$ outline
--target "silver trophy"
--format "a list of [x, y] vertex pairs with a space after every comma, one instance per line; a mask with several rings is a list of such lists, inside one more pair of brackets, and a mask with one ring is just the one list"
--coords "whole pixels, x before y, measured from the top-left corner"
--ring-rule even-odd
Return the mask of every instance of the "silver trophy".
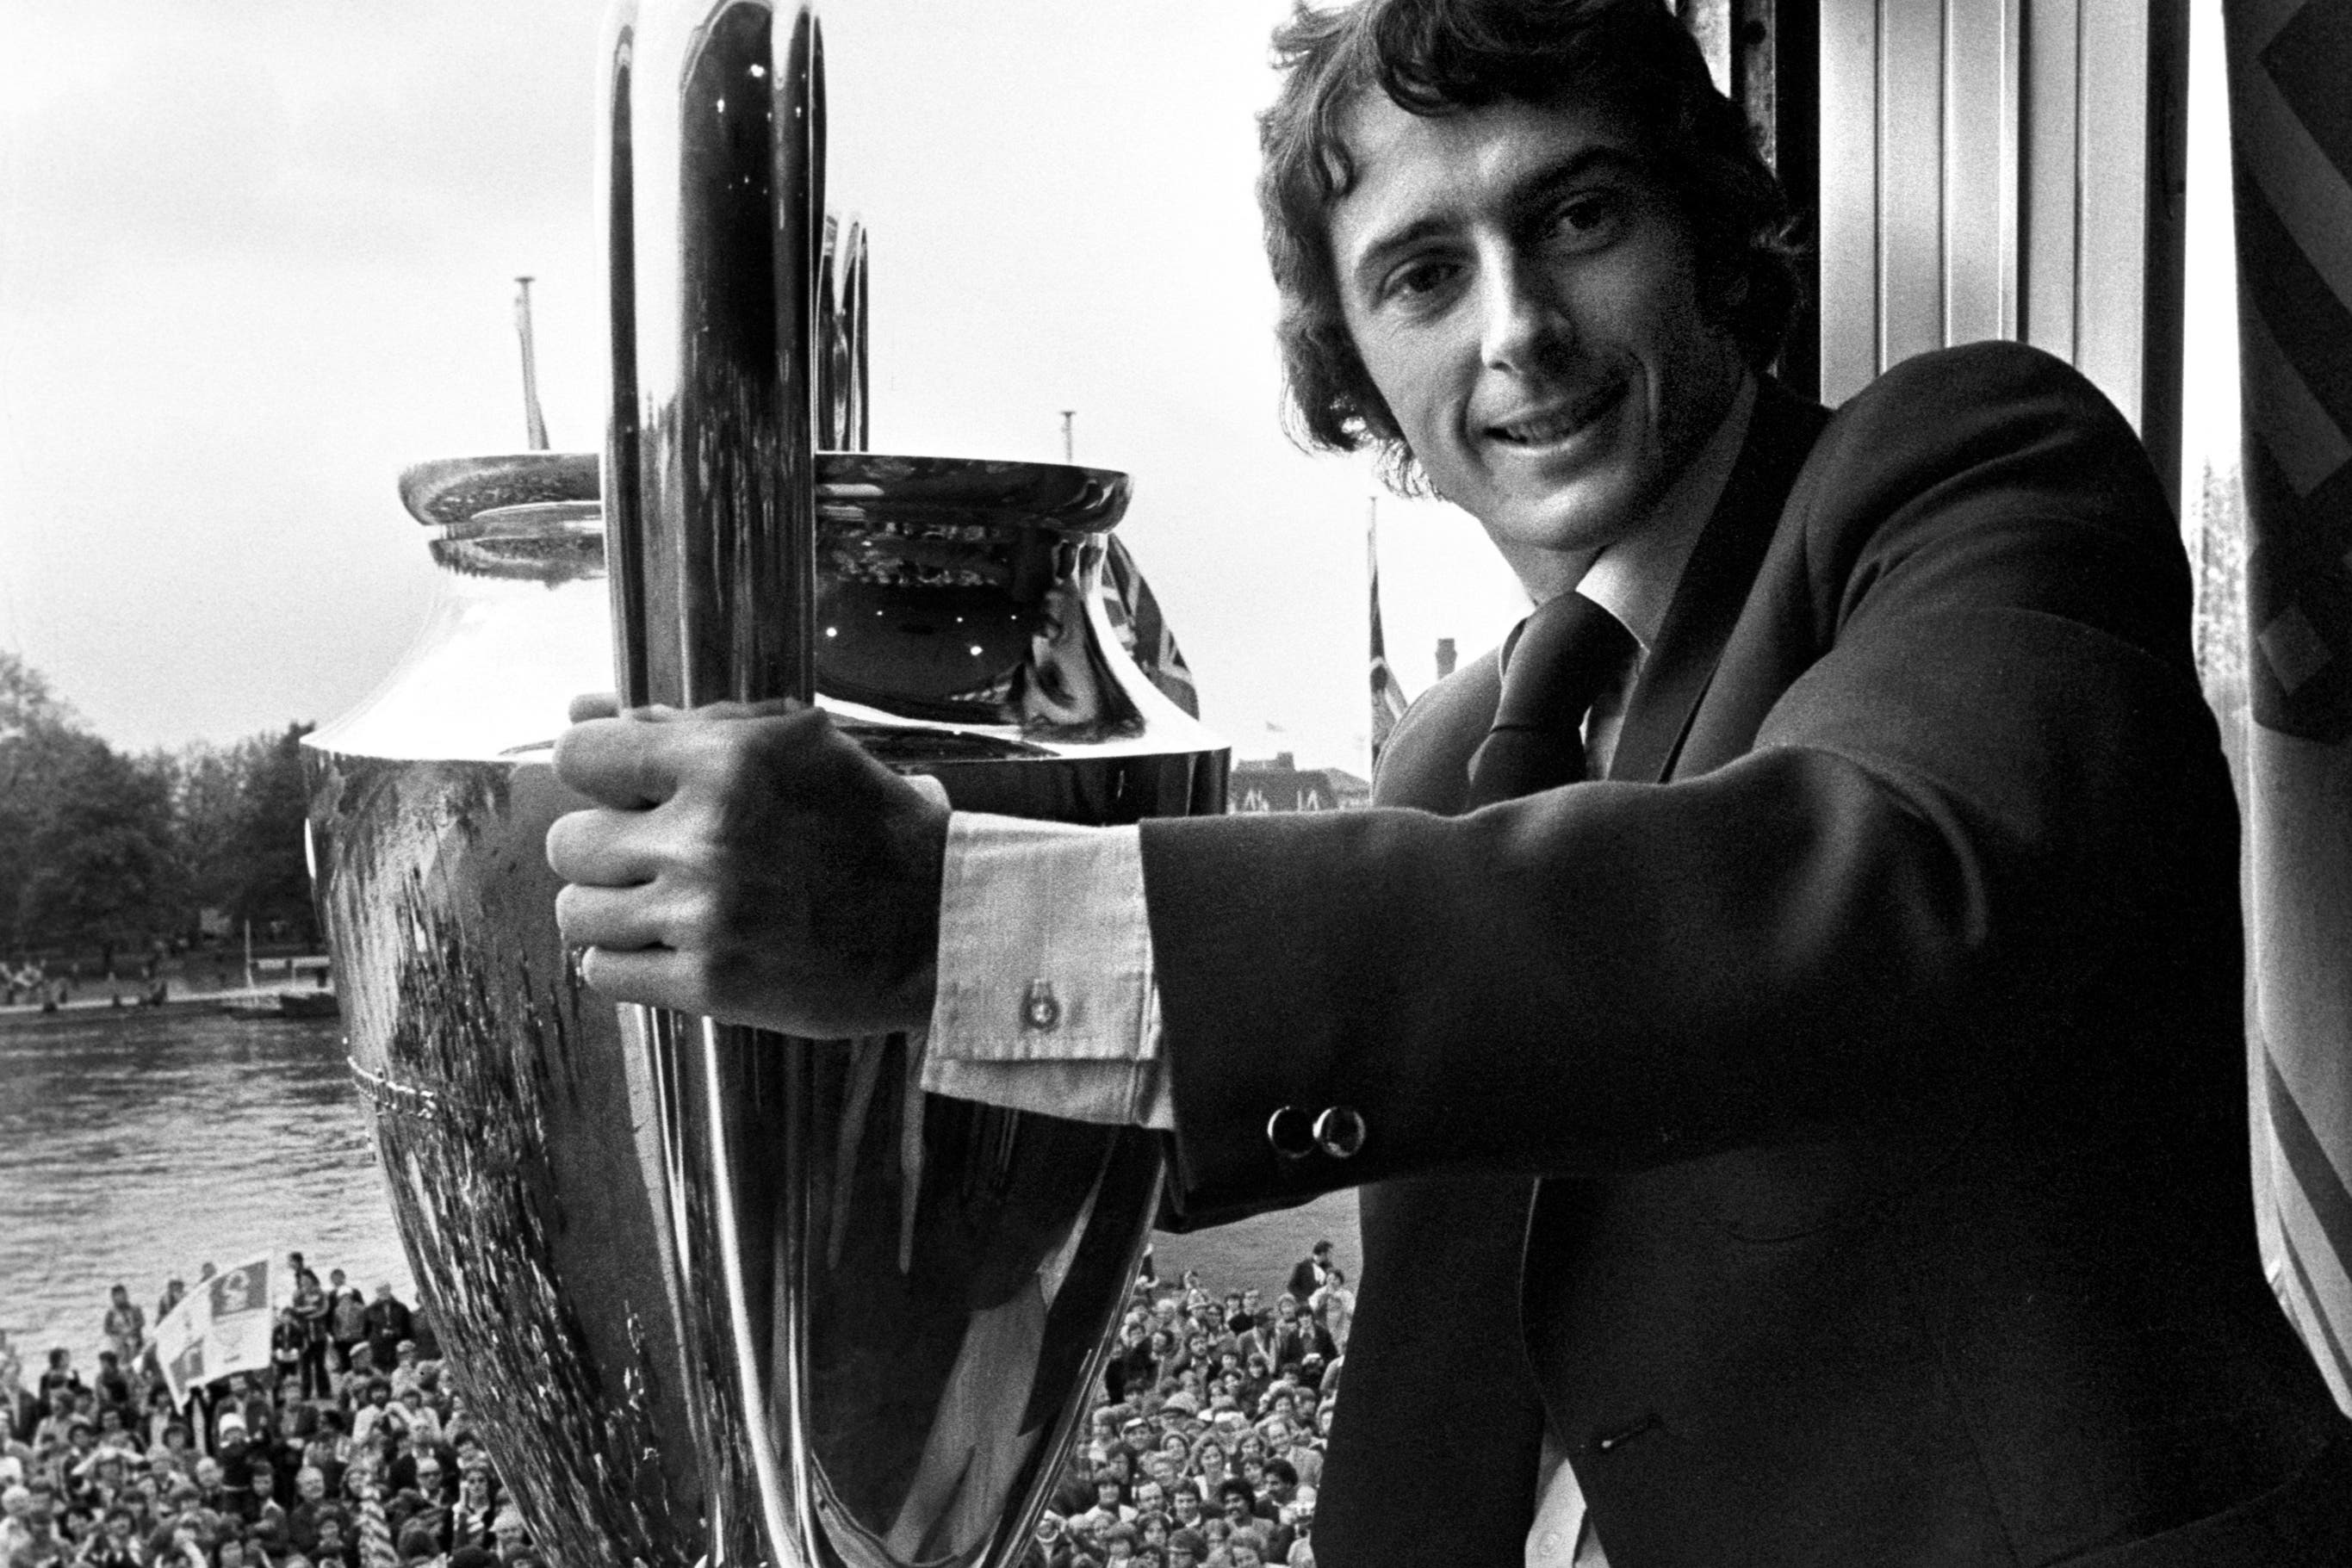
[[571, 695], [615, 684], [628, 704], [814, 695], [877, 758], [940, 780], [957, 807], [1094, 823], [1222, 810], [1227, 755], [1122, 649], [1101, 593], [1108, 535], [1129, 497], [1125, 476], [1081, 467], [871, 455], [865, 447], [866, 241], [824, 214], [822, 46], [809, 9], [705, 1], [619, 5], [606, 23], [601, 196], [608, 221], [614, 379], [606, 452], [440, 460], [403, 476], [403, 500], [432, 530], [440, 598], [400, 669], [357, 710], [311, 737], [313, 868], [341, 977], [353, 1071], [370, 1107], [398, 1228], [454, 1375], [533, 1533], [555, 1565], [998, 1566], [1018, 1553], [1095, 1383], [1158, 1200], [1159, 1150], [1149, 1135], [925, 1096], [902, 1038], [805, 1042], [609, 1004], [580, 985], [554, 924], [545, 830], [579, 801], [554, 780], [548, 754]]

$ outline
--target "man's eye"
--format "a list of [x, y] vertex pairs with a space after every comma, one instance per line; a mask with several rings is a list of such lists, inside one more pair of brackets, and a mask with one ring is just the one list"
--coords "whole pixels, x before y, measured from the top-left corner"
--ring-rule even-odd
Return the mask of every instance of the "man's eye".
[[1603, 243], [1616, 235], [1625, 211], [1625, 203], [1616, 192], [1591, 192], [1579, 194], [1563, 203], [1554, 214], [1552, 228], [1555, 236], [1571, 246], [1589, 246]]
[[1436, 258], [1425, 258], [1408, 262], [1393, 270], [1384, 281], [1381, 292], [1384, 300], [1410, 303], [1421, 302], [1443, 289], [1454, 275], [1456, 268], [1451, 261]]

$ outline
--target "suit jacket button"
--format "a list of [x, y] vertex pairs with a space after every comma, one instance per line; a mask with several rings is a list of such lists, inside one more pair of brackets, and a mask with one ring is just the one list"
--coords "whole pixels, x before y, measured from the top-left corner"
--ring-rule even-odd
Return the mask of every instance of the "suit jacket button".
[[1266, 1124], [1265, 1137], [1275, 1153], [1286, 1160], [1295, 1161], [1303, 1158], [1312, 1152], [1316, 1142], [1314, 1128], [1305, 1112], [1294, 1106], [1286, 1105], [1274, 1112]]
[[1364, 1145], [1368, 1130], [1363, 1118], [1353, 1107], [1337, 1104], [1324, 1110], [1313, 1124], [1314, 1141], [1333, 1159], [1345, 1160], [1356, 1155]]

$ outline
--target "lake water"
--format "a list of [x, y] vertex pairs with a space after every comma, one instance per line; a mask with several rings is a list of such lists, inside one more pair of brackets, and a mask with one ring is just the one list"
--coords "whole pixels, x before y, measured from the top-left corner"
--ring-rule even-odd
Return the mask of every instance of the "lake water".
[[194, 1279], [203, 1261], [222, 1265], [299, 1249], [320, 1271], [341, 1267], [363, 1291], [386, 1280], [409, 1301], [415, 1297], [375, 1171], [373, 1144], [352, 1091], [336, 1022], [262, 1022], [194, 1012], [132, 1013], [0, 1026], [0, 1324], [33, 1356], [54, 1344], [73, 1348], [78, 1366], [93, 1366], [110, 1287], [121, 1281], [150, 1319], [168, 1278]]
[[[202, 1013], [70, 1015], [44, 1023], [0, 1024], [0, 1322], [33, 1365], [49, 1345], [70, 1346], [78, 1366], [93, 1367], [110, 1286], [121, 1281], [150, 1316], [168, 1278], [194, 1279], [200, 1267], [299, 1249], [314, 1268], [341, 1268], [363, 1291], [386, 1280], [411, 1303], [417, 1300], [380, 1186], [373, 1148], [334, 1022], [258, 1022]], [[1163, 1277], [1196, 1266], [1213, 1288], [1276, 1290], [1316, 1238], [1329, 1236], [1352, 1281], [1358, 1277], [1354, 1195], [1348, 1193], [1216, 1230], [1158, 1239], [1156, 1250]]]

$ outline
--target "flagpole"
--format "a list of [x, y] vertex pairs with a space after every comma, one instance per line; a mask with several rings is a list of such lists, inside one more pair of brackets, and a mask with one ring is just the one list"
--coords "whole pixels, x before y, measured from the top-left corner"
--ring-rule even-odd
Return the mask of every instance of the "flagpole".
[[541, 405], [536, 374], [535, 350], [530, 288], [533, 276], [518, 276], [519, 291], [515, 305], [517, 328], [520, 344], [523, 390], [529, 447], [534, 451], [549, 450], [551, 444]]

